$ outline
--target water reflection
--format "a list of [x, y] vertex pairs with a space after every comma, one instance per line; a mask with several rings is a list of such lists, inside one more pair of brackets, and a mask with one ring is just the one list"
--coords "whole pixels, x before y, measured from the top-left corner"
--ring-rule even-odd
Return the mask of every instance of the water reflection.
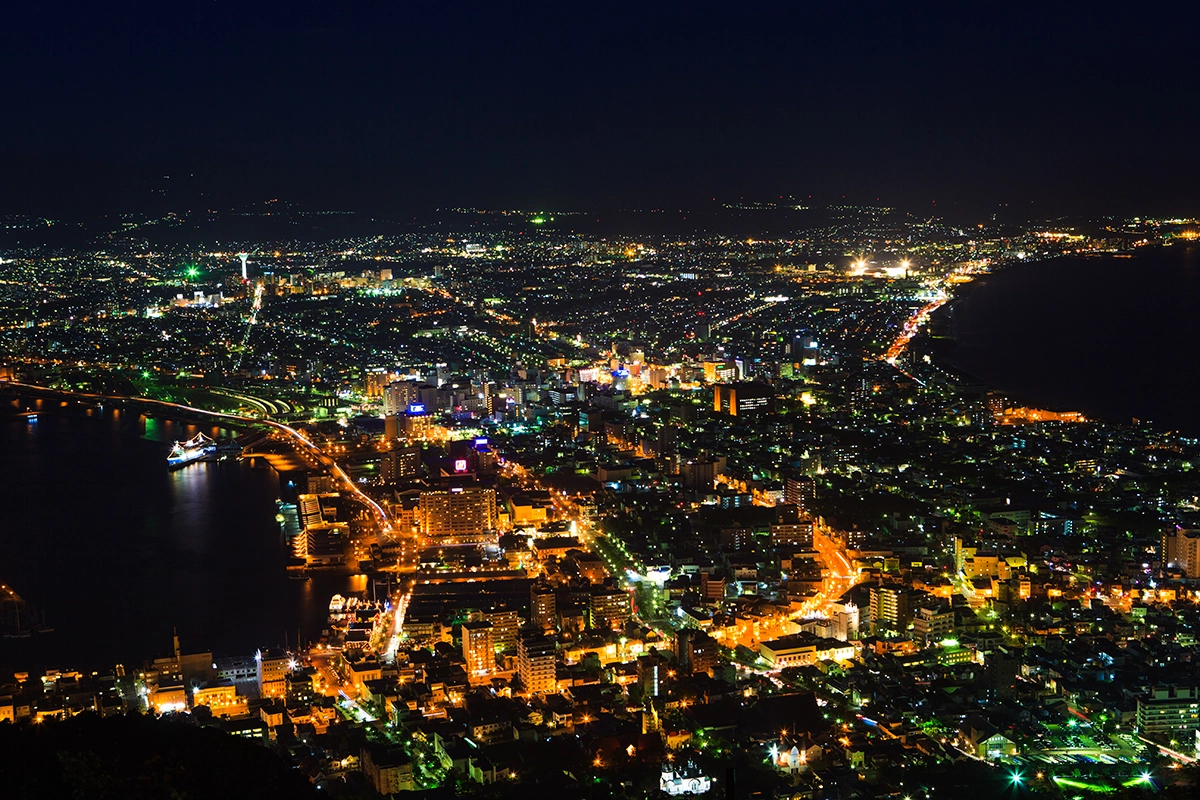
[[117, 662], [131, 664], [170, 652], [172, 628], [177, 628], [186, 649], [212, 649], [219, 654], [250, 654], [257, 648], [302, 640], [315, 640], [326, 625], [329, 596], [366, 589], [366, 577], [316, 576], [310, 581], [289, 580], [285, 567], [287, 554], [276, 518], [279, 480], [274, 471], [235, 461], [199, 463], [168, 471], [165, 457], [172, 442], [201, 430], [214, 437], [233, 434], [227, 430], [115, 410], [87, 413], [55, 410], [41, 415], [38, 425], [0, 423], [0, 504], [7, 512], [0, 530], [0, 577], [42, 608], [56, 633], [24, 640], [5, 640], [0, 649], [0, 670], [63, 666], [100, 669]]

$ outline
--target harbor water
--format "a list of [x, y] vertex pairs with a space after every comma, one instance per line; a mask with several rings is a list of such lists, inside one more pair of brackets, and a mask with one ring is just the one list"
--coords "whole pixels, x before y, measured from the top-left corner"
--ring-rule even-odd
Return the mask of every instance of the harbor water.
[[1200, 436], [1200, 413], [1196, 402], [1200, 394], [1200, 335], [1196, 309], [1200, 307], [1200, 247], [1180, 245], [1167, 248], [1149, 248], [1130, 257], [1068, 257], [1010, 267], [986, 277], [941, 313], [949, 313], [955, 344], [946, 355], [947, 362], [999, 389], [1036, 404], [1081, 411], [1096, 417], [1126, 422], [1134, 418], [1193, 436]]
[[165, 459], [174, 440], [186, 440], [201, 431], [214, 438], [235, 432], [119, 411], [42, 412], [35, 420], [8, 417], [0, 422], [0, 579], [38, 609], [53, 632], [0, 640], [0, 671], [54, 667], [99, 670], [120, 663], [130, 666], [170, 653], [175, 628], [187, 653], [211, 650], [217, 655], [251, 655], [256, 648], [315, 639], [325, 625], [330, 595], [363, 588], [366, 579], [323, 575], [307, 581], [290, 580], [285, 569], [288, 553], [276, 516], [281, 480], [273, 470], [234, 460], [196, 463], [171, 472]]

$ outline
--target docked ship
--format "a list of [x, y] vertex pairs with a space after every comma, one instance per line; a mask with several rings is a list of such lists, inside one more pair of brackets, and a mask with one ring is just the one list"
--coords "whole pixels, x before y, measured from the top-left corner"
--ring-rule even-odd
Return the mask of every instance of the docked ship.
[[169, 469], [177, 469], [215, 454], [217, 449], [216, 441], [200, 432], [194, 437], [184, 442], [175, 441], [167, 459]]

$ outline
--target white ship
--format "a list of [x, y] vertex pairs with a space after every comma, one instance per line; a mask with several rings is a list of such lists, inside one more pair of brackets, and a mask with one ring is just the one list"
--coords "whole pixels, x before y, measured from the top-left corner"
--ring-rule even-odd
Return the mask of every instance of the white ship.
[[216, 441], [198, 432], [195, 437], [184, 442], [175, 442], [167, 458], [169, 469], [177, 469], [214, 454], [216, 450]]

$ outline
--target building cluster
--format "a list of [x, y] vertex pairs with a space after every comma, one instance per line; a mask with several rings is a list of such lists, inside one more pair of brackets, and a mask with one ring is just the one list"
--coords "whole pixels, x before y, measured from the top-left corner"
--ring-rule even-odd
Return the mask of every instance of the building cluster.
[[[929, 313], [975, 275], [1011, 260], [1134, 246], [1145, 226], [1086, 231], [959, 229], [878, 209], [832, 208], [813, 228], [776, 239], [602, 240], [559, 232], [509, 245], [504, 229], [466, 237], [418, 234], [341, 244], [333, 264], [297, 248], [261, 258], [262, 316], [247, 322], [233, 286], [219, 303], [176, 303], [160, 315], [78, 316], [68, 337], [54, 322], [4, 331], [34, 355], [13, 365], [22, 375], [57, 370], [88, 346], [105, 354], [108, 380], [148, 367], [143, 389], [205, 385], [215, 401], [294, 423], [313, 453], [278, 435], [246, 451], [290, 477], [280, 514], [298, 578], [327, 570], [370, 576], [362, 595], [332, 597], [328, 624], [310, 647], [230, 659], [176, 651], [136, 672], [20, 674], [0, 689], [0, 719], [46, 721], [83, 712], [183, 714], [275, 747], [331, 793], [497, 784], [570, 790], [589, 780], [680, 796], [721, 790], [736, 763], [738, 787], [776, 797], [907, 796], [912, 776], [948, 764], [990, 762], [1025, 781], [1086, 780], [1112, 788], [1137, 777], [1162, 753], [1186, 763], [1200, 750], [1197, 643], [1200, 610], [1200, 442], [1179, 434], [1032, 407], [990, 390], [938, 360]], [[124, 324], [136, 338], [115, 341]]]

